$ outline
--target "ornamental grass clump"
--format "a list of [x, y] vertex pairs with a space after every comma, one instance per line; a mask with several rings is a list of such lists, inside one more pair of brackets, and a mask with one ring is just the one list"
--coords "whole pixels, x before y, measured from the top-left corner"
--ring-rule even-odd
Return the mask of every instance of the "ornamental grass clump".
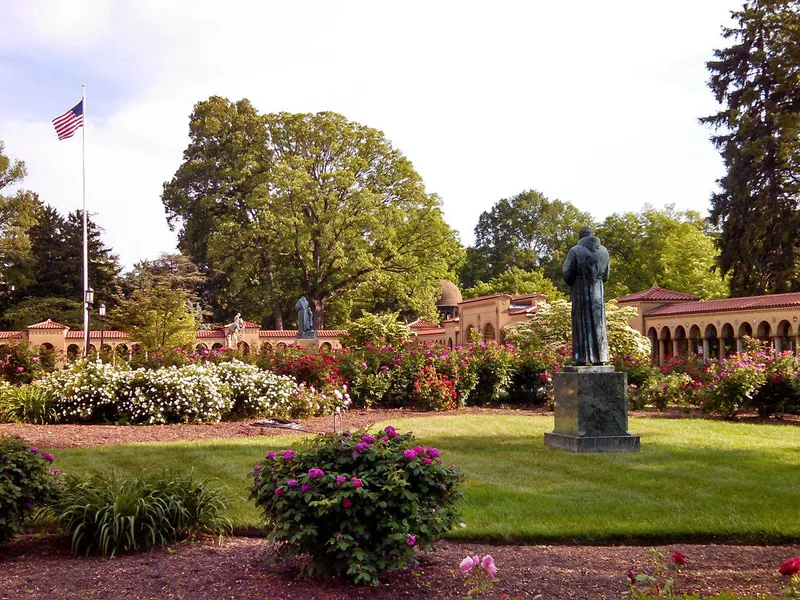
[[437, 448], [426, 448], [416, 444], [413, 434], [399, 434], [391, 426], [373, 435], [364, 432], [323, 435], [306, 441], [300, 449], [269, 453], [252, 471], [253, 487], [251, 496], [262, 510], [271, 540], [278, 543], [284, 558], [303, 554], [310, 559], [305, 568], [310, 575], [341, 575], [359, 584], [376, 584], [381, 573], [401, 568], [415, 560], [415, 548], [426, 550], [459, 520], [455, 505], [461, 495], [459, 487], [461, 476], [455, 468], [443, 465]]
[[97, 472], [82, 476], [65, 476], [62, 493], [50, 509], [57, 521], [71, 535], [71, 551], [76, 554], [99, 553], [104, 556], [112, 556], [121, 553], [147, 549], [198, 534], [207, 533], [221, 536], [232, 528], [224, 513], [226, 502], [220, 492], [209, 487], [207, 482], [196, 480], [192, 474], [180, 475], [165, 471], [158, 475], [143, 475], [129, 479]]
[[10, 423], [19, 422], [42, 424], [55, 423], [59, 420], [57, 411], [55, 409], [55, 400], [54, 395], [36, 383], [15, 386], [9, 385], [0, 385], [0, 422]]
[[8, 541], [17, 533], [21, 532], [26, 519], [32, 515], [36, 509], [53, 502], [59, 495], [59, 470], [52, 467], [53, 456], [30, 445], [18, 436], [12, 437], [0, 437], [0, 543]]

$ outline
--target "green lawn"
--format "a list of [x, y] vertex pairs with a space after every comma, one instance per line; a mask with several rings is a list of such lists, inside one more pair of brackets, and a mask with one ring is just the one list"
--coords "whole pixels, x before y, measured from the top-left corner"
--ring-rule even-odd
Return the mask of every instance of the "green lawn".
[[[796, 518], [800, 500], [800, 427], [755, 425], [703, 420], [631, 419], [630, 429], [641, 436], [642, 452], [635, 454], [572, 454], [543, 446], [543, 433], [552, 429], [552, 416], [466, 415], [414, 419], [392, 422], [398, 429], [414, 431], [425, 444], [439, 447], [446, 462], [458, 464], [467, 475], [463, 513], [466, 527], [453, 531], [451, 537], [488, 540], [605, 542], [626, 540], [643, 542], [708, 540], [782, 542], [800, 540], [800, 519]], [[278, 449], [297, 442], [297, 437], [283, 436], [53, 450], [57, 466], [68, 472], [96, 468], [136, 473], [141, 468], [193, 469], [203, 478], [214, 478], [232, 497], [233, 521], [239, 530], [257, 527], [259, 514], [248, 500], [248, 481], [245, 476], [269, 449]]]

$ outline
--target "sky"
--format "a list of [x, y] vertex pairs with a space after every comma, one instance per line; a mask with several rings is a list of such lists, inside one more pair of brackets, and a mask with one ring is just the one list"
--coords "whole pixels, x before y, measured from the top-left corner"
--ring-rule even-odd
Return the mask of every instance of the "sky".
[[417, 1], [295, 0], [273, 1], [139, 0], [130, 3], [111, 0], [0, 0], [0, 137], [9, 156], [25, 161], [28, 173], [23, 185], [64, 213], [82, 207], [81, 135], [59, 142], [50, 121], [76, 104], [86, 83], [86, 202], [124, 267], [175, 250], [176, 233], [169, 230], [160, 196], [162, 186], [177, 171], [188, 143], [189, 116], [195, 103], [214, 95], [250, 100], [261, 113], [334, 111], [381, 131], [414, 165], [430, 191], [441, 198], [446, 221], [458, 231], [463, 244], [471, 244], [479, 215], [499, 200], [530, 189], [573, 204], [600, 220], [613, 212], [639, 211], [645, 203], [706, 212], [723, 165], [698, 118], [717, 111], [705, 67], [715, 48], [727, 46], [720, 31], [743, 0], [673, 0], [668, 3], [637, 0]]

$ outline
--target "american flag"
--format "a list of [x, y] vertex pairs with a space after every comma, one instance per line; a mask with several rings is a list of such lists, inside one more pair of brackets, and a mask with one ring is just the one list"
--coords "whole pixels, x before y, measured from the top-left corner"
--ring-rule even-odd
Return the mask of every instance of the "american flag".
[[83, 108], [83, 100], [75, 106], [63, 114], [55, 118], [52, 122], [55, 128], [59, 140], [63, 140], [72, 137], [76, 130], [84, 125]]

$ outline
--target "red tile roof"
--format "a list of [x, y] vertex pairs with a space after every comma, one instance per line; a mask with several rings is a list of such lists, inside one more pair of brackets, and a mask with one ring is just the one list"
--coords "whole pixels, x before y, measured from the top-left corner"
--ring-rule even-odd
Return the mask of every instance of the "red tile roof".
[[244, 328], [247, 329], [260, 329], [261, 327], [259, 323], [252, 322], [244, 320], [246, 321], [242, 322], [244, 323]]
[[17, 331], [0, 331], [0, 339], [21, 339], [25, 338], [25, 332]]
[[541, 299], [545, 299], [547, 295], [539, 293], [533, 293], [535, 294], [521, 295], [517, 295], [512, 298], [512, 303], [519, 303], [523, 301], [532, 300], [530, 301]]
[[225, 335], [223, 331], [219, 329], [213, 330], [200, 330], [196, 331], [196, 338], [216, 338], [225, 339]]
[[460, 321], [460, 317], [456, 316], [456, 317], [450, 319], [446, 319], [442, 322], [445, 323], [457, 323]]
[[736, 298], [683, 303], [676, 305], [665, 306], [645, 313], [646, 317], [713, 312], [728, 312], [746, 310], [773, 309], [800, 306], [800, 292]]
[[[103, 334], [103, 339], [123, 339], [130, 338], [130, 333], [116, 330], [106, 330]], [[83, 339], [85, 332], [78, 330], [66, 332], [66, 339]], [[100, 339], [102, 333], [98, 330], [90, 330], [90, 339]]]
[[539, 307], [537, 306], [531, 306], [525, 307], [510, 309], [507, 314], [511, 316], [517, 315], [526, 314], [534, 314], [538, 311]]
[[700, 297], [693, 295], [661, 288], [655, 283], [651, 288], [637, 292], [621, 297], [617, 298], [617, 302], [621, 303], [641, 301], [658, 301], [685, 302], [698, 301]]
[[67, 329], [69, 328], [59, 323], [55, 322], [50, 319], [48, 319], [45, 321], [27, 326], [27, 329]]
[[439, 328], [438, 324], [427, 321], [420, 319], [418, 319], [406, 325], [410, 328], [414, 330], [425, 329], [434, 329]]
[[512, 297], [507, 294], [493, 294], [489, 295], [482, 296], [466, 299], [459, 303], [460, 305], [482, 301], [491, 299], [502, 298], [506, 298], [510, 300]]
[[444, 328], [433, 328], [431, 329], [426, 329], [418, 331], [417, 334], [418, 337], [422, 337], [432, 335], [437, 335], [446, 333]]

